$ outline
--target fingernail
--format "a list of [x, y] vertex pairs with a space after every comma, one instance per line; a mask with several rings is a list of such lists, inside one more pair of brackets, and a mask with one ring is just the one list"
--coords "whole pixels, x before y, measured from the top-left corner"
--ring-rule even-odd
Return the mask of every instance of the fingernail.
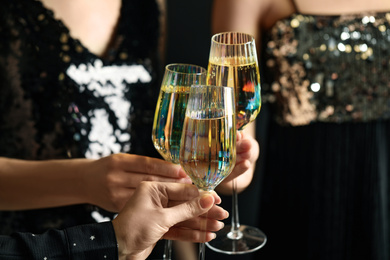
[[224, 228], [225, 224], [223, 222], [219, 222], [220, 224], [219, 223], [220, 228], [218, 229], [220, 229]]
[[192, 184], [192, 180], [187, 176], [183, 178], [182, 179], [183, 183], [188, 184]]
[[221, 204], [222, 200], [220, 196], [216, 193], [215, 193], [217, 198], [215, 202], [217, 204]]
[[191, 185], [188, 189], [189, 195], [193, 198], [195, 198], [199, 196], [199, 192], [197, 188], [193, 185]]
[[184, 178], [189, 178], [185, 171], [181, 168], [179, 170], [179, 177]]
[[216, 237], [216, 233], [212, 233], [211, 235], [211, 239], [215, 239]]
[[209, 194], [204, 194], [206, 195], [202, 195], [199, 201], [200, 205], [203, 209], [209, 208], [213, 205], [214, 201], [214, 198]]

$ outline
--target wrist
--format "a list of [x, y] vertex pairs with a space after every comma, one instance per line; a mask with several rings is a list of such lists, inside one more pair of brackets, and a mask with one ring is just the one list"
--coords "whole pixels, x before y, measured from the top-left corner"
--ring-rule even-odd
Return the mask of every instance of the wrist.
[[118, 259], [121, 260], [127, 260], [128, 258], [128, 251], [126, 247], [127, 243], [126, 244], [125, 234], [121, 233], [123, 228], [119, 222], [118, 217], [113, 220], [112, 219], [112, 224], [114, 231], [116, 239], [118, 251]]

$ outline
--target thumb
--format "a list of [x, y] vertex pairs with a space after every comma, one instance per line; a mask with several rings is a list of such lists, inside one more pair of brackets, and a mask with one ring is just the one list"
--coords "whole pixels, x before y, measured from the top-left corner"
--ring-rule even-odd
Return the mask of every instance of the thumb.
[[174, 223], [170, 223], [173, 225], [186, 220], [196, 217], [205, 213], [210, 210], [213, 205], [215, 204], [215, 200], [212, 194], [208, 192], [202, 194], [196, 198], [186, 202], [173, 207], [169, 208], [170, 220]]

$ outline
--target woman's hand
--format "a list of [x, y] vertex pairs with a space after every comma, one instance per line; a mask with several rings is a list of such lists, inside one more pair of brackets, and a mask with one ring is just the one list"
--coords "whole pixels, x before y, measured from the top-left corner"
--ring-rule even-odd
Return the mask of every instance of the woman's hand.
[[237, 192], [240, 192], [247, 188], [252, 181], [255, 168], [255, 165], [260, 153], [260, 148], [258, 143], [254, 137], [254, 128], [253, 123], [242, 131], [238, 132], [237, 135], [236, 151], [237, 153], [236, 163], [235, 167], [232, 172], [216, 189], [219, 193], [227, 195], [231, 195], [232, 191], [232, 180], [237, 177]]
[[[157, 241], [164, 237], [175, 240], [182, 240], [194, 242], [207, 242], [213, 239], [215, 236], [212, 232], [220, 230], [224, 223], [217, 221], [228, 217], [227, 212], [214, 204], [220, 202], [220, 198], [214, 193], [208, 193], [200, 194], [198, 190], [194, 185], [173, 183], [147, 182], [142, 182], [124, 208], [119, 214], [117, 218], [112, 221], [116, 235], [118, 244], [118, 250], [120, 259], [145, 259], [150, 253]], [[204, 230], [205, 223], [207, 221], [207, 228]]]
[[117, 212], [121, 210], [125, 204], [133, 194], [135, 190], [142, 181], [174, 182], [183, 183], [187, 183], [191, 184], [191, 181], [184, 171], [177, 165], [159, 159], [136, 155], [126, 154], [115, 154], [95, 161], [91, 161], [88, 167], [86, 167], [83, 176], [85, 187], [85, 194], [88, 202], [112, 212]]
[[21, 210], [54, 207], [86, 203], [94, 204], [109, 211], [116, 212], [120, 211], [134, 192], [135, 188], [143, 181], [177, 182], [184, 183], [192, 183], [180, 166], [158, 159], [135, 155], [125, 154], [114, 154], [98, 160], [80, 159], [73, 159], [38, 161], [19, 160], [0, 157], [0, 210]]

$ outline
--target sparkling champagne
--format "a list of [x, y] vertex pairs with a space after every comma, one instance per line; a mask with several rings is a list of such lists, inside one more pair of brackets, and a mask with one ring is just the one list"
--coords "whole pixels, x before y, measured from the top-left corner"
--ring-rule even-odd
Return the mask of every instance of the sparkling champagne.
[[174, 87], [162, 86], [157, 104], [156, 109], [152, 133], [152, 139], [155, 147], [165, 160], [169, 161], [176, 164], [179, 164], [179, 159], [180, 143], [185, 114], [189, 93], [189, 87]]
[[223, 180], [229, 175], [235, 165], [236, 157], [235, 145], [236, 133], [233, 120], [228, 121], [227, 116], [209, 119], [203, 119], [193, 118], [186, 116], [184, 121], [182, 142], [184, 146], [180, 152], [180, 164], [198, 188], [204, 190], [212, 190]]
[[236, 122], [238, 130], [242, 130], [246, 125], [254, 120], [260, 111], [261, 106], [260, 83], [259, 69], [255, 61], [245, 64], [240, 64], [240, 59], [236, 57], [230, 59], [226, 58], [223, 64], [217, 60], [211, 60], [209, 61], [207, 77], [207, 84], [211, 85], [232, 87], [235, 89], [236, 101]]

